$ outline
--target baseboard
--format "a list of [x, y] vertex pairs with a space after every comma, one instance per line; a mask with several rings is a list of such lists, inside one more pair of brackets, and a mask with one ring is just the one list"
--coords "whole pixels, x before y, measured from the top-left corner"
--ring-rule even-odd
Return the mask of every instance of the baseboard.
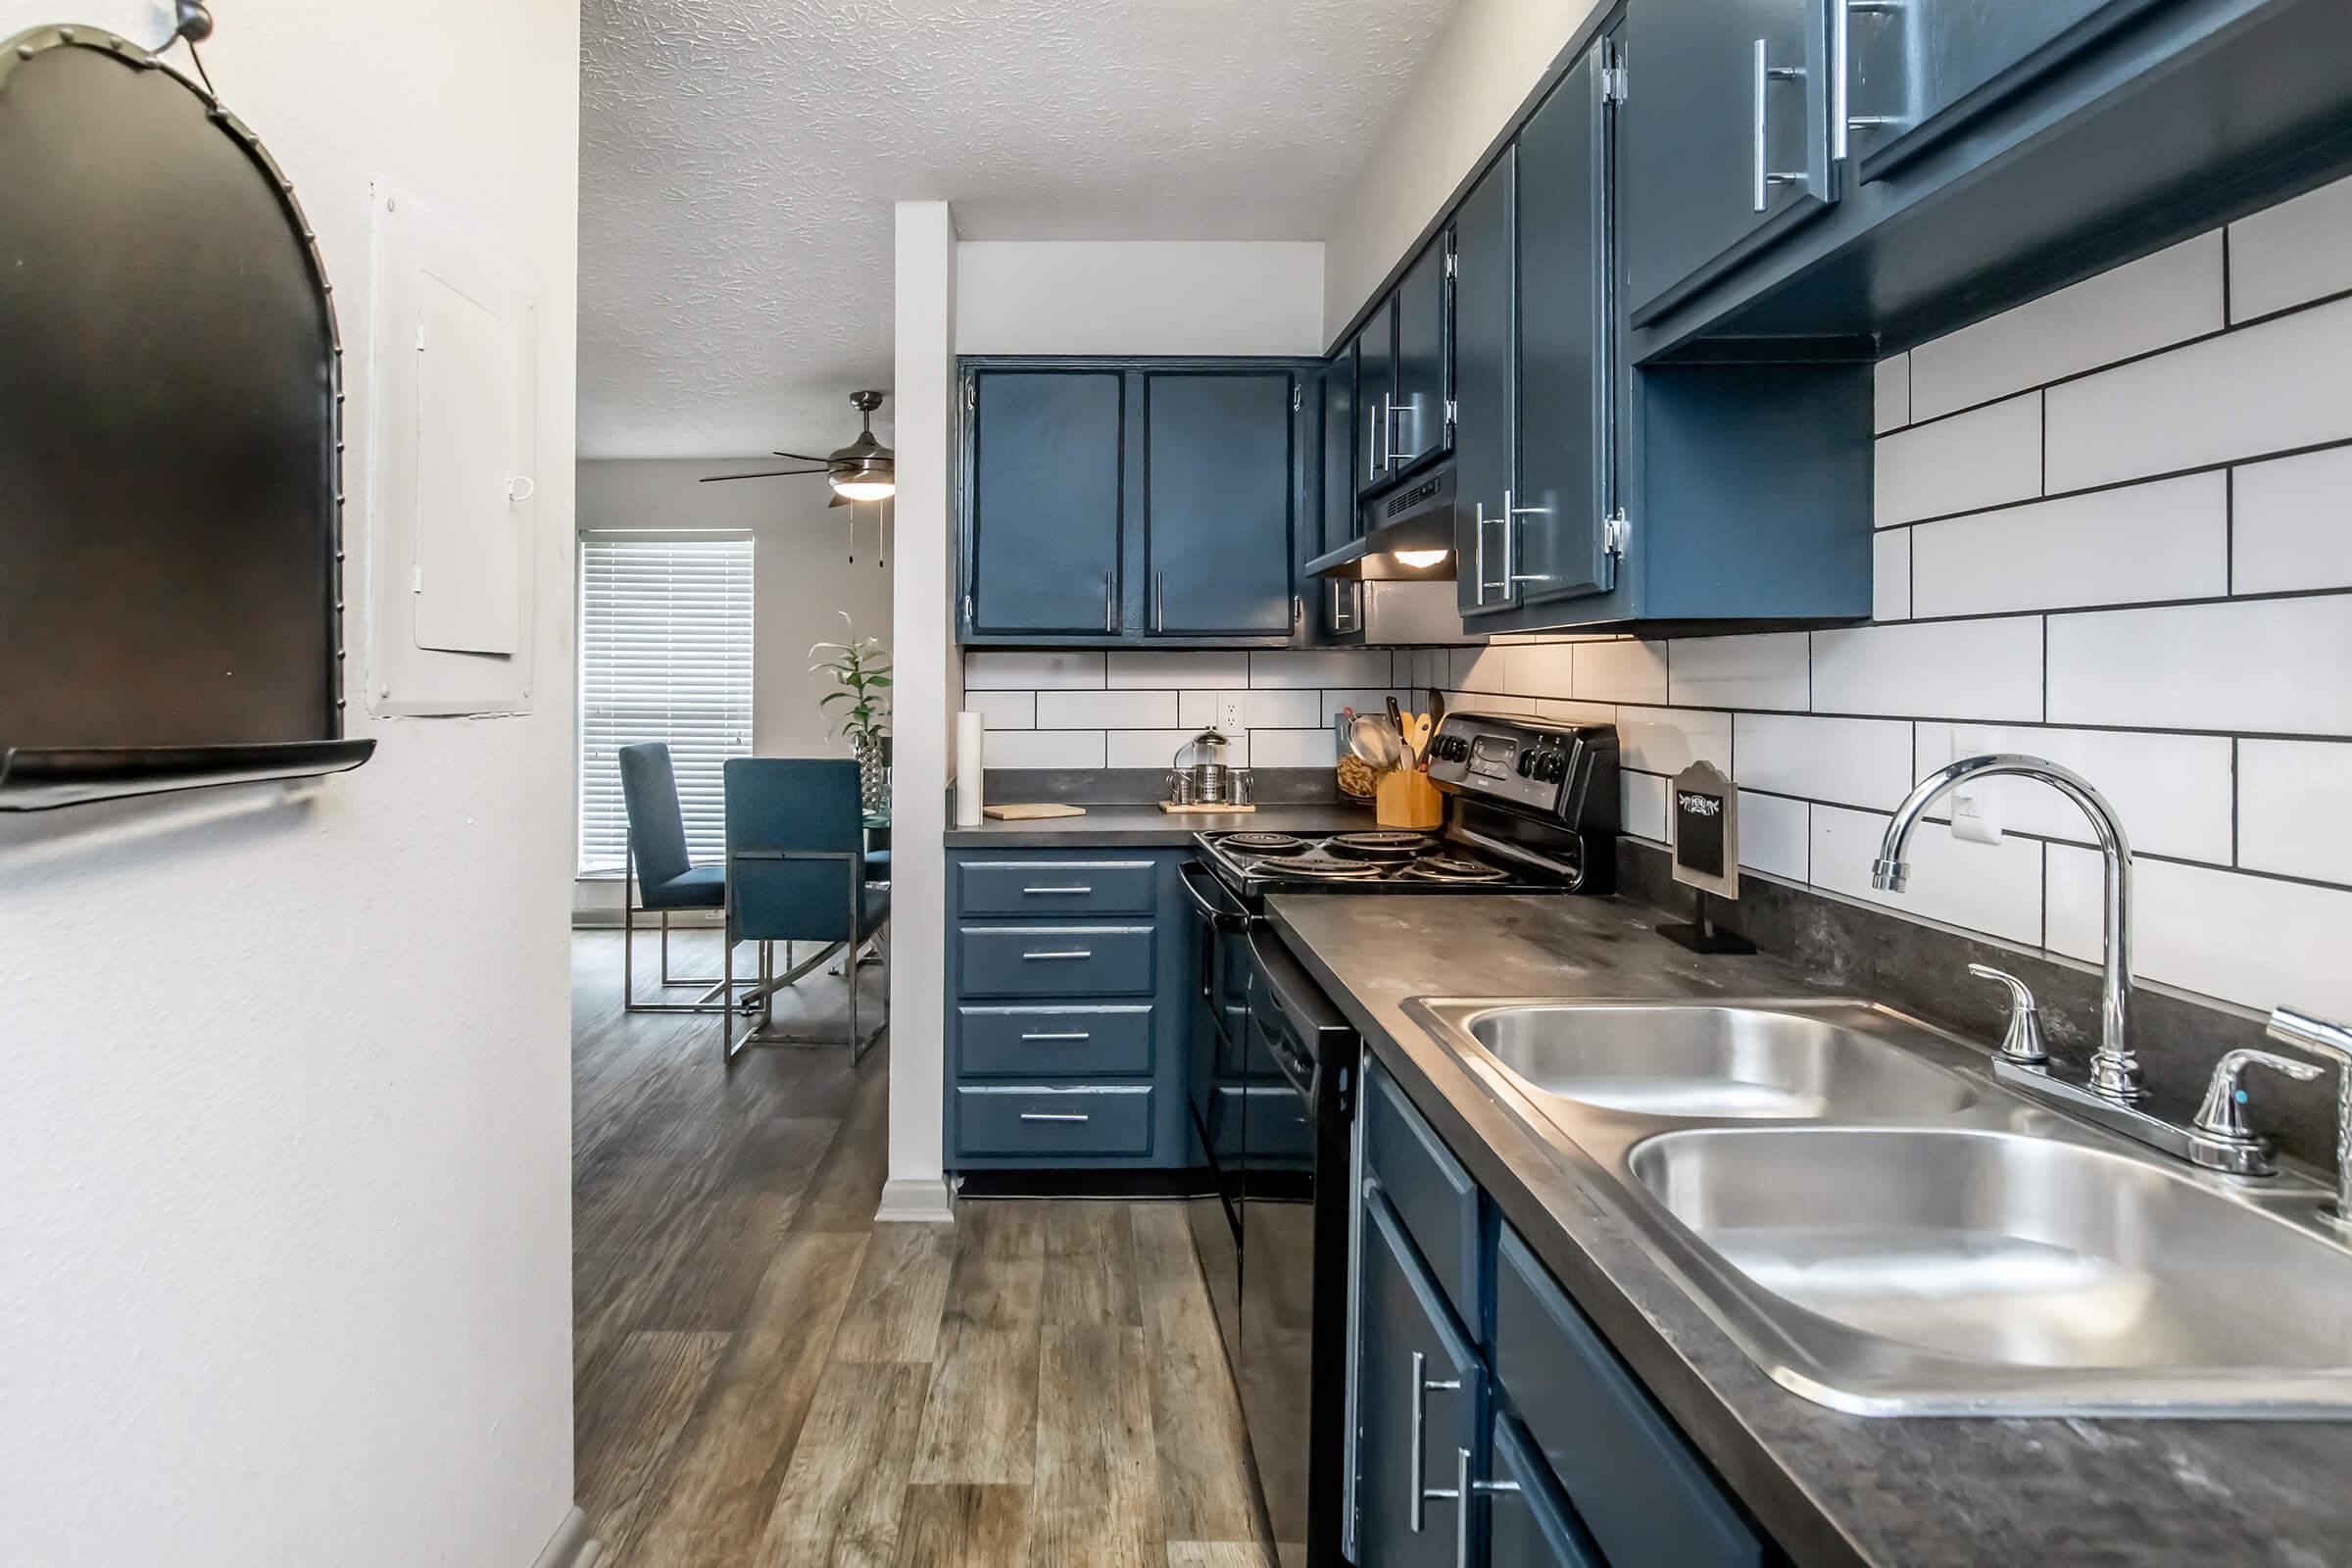
[[532, 1568], [593, 1568], [601, 1555], [601, 1545], [591, 1535], [588, 1521], [583, 1511], [575, 1505], [568, 1512], [534, 1564]]
[[954, 1191], [944, 1177], [891, 1179], [885, 1184], [875, 1217], [876, 1223], [954, 1223]]

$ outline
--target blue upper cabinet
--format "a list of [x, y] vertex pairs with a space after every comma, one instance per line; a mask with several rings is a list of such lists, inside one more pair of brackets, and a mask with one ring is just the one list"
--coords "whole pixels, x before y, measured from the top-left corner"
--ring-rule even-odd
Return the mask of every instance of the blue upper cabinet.
[[966, 577], [968, 630], [983, 634], [1102, 635], [1116, 632], [1122, 519], [1123, 377], [1115, 371], [990, 370], [973, 376], [966, 428], [971, 473], [969, 521], [972, 544]]
[[[1353, 342], [1327, 363], [1322, 380], [1320, 523], [1310, 556], [1344, 547], [1359, 533], [1360, 517], [1356, 505], [1356, 360]], [[1362, 636], [1362, 588], [1359, 582], [1337, 579], [1310, 585], [1316, 638], [1327, 641]]]
[[1390, 410], [1390, 470], [1402, 476], [1452, 447], [1453, 415], [1448, 402], [1449, 290], [1449, 237], [1442, 234], [1430, 242], [1397, 285], [1396, 300], [1396, 390]]
[[1348, 347], [1356, 368], [1355, 399], [1361, 429], [1357, 445], [1357, 494], [1383, 486], [1394, 474], [1394, 413], [1396, 389], [1396, 302], [1394, 294], [1377, 305]]
[[1519, 276], [1515, 259], [1517, 150], [1508, 146], [1468, 194], [1455, 216], [1456, 264], [1454, 334], [1457, 421], [1455, 460], [1457, 605], [1465, 619], [1515, 606], [1520, 598], [1510, 567], [1512, 508], [1520, 459], [1517, 360]]
[[1150, 573], [1149, 636], [1289, 636], [1293, 623], [1294, 463], [1291, 416], [1298, 379], [1286, 369], [1266, 372], [1158, 372], [1146, 374], [1146, 537]]
[[1270, 359], [1108, 360], [978, 357], [964, 361], [959, 632], [965, 644], [1038, 647], [1126, 644], [1277, 647], [1303, 640], [1298, 566], [1315, 549], [1310, 512], [1319, 482], [1322, 362]]
[[1836, 196], [1829, 157], [1826, 0], [1635, 0], [1626, 13], [1627, 51], [1641, 88], [1627, 103], [1623, 201], [1628, 297], [1635, 323], [1648, 322], [1688, 294], [1791, 227], [1821, 214]]

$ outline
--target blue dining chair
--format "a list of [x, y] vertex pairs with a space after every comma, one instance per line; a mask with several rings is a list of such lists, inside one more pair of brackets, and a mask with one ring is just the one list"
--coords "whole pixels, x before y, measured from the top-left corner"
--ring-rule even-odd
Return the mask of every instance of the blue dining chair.
[[[665, 743], [654, 742], [620, 747], [616, 753], [627, 827], [623, 891], [624, 967], [624, 1011], [636, 1012], [694, 1013], [728, 1011], [723, 996], [732, 988], [720, 977], [678, 977], [671, 974], [669, 955], [670, 915], [677, 909], [722, 910], [725, 905], [725, 870], [721, 864], [695, 865], [691, 862], [671, 756]], [[659, 912], [661, 925], [661, 988], [699, 986], [706, 989], [693, 1003], [640, 1001], [634, 988], [633, 959], [637, 913]]]
[[[759, 943], [759, 1020], [738, 1035], [731, 1022], [723, 1026], [724, 1054], [729, 1061], [752, 1043], [840, 1043], [774, 1033], [772, 995], [842, 953], [849, 995], [849, 1042], [854, 1061], [871, 1042], [860, 1029], [856, 982], [858, 954], [883, 931], [890, 913], [890, 888], [869, 877], [857, 762], [846, 760], [731, 759], [724, 763], [727, 888], [724, 979], [732, 984], [735, 946], [745, 941]], [[796, 966], [780, 977], [772, 977], [772, 943], [817, 942], [819, 953]]]

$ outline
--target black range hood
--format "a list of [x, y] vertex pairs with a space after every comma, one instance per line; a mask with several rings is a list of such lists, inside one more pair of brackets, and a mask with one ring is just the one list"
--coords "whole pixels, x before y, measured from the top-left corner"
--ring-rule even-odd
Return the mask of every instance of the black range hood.
[[[1340, 548], [1311, 560], [1306, 566], [1308, 574], [1319, 578], [1384, 581], [1451, 581], [1457, 576], [1454, 550], [1454, 473], [1450, 464], [1396, 490], [1361, 505], [1362, 535]], [[1400, 552], [1444, 552], [1440, 558], [1425, 565], [1409, 565], [1396, 558]]]

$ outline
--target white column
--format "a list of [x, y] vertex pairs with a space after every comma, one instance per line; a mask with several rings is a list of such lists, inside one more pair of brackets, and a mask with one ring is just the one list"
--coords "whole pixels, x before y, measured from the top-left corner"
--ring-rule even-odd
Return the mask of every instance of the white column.
[[894, 600], [894, 740], [889, 1174], [878, 1217], [895, 1221], [950, 1218], [944, 1175], [944, 975], [947, 793], [953, 774], [953, 724], [962, 699], [960, 654], [954, 637], [953, 601], [956, 590], [954, 507], [956, 235], [946, 201], [904, 201], [896, 208], [896, 466]]

